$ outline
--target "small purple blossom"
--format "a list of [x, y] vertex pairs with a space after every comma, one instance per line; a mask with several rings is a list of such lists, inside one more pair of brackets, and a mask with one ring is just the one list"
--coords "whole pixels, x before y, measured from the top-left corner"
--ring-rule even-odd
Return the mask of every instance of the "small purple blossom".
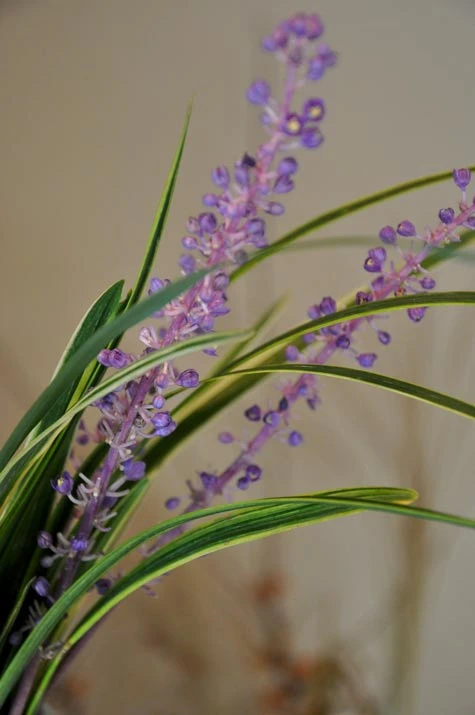
[[260, 421], [261, 417], [261, 408], [256, 404], [252, 406], [245, 410], [244, 414], [247, 419], [251, 421], [256, 421], [254, 422]]
[[137, 481], [141, 479], [145, 476], [146, 467], [146, 463], [142, 461], [136, 461], [132, 459], [128, 459], [121, 464], [123, 473], [127, 480], [132, 481]]
[[465, 167], [461, 169], [453, 169], [453, 179], [456, 185], [464, 192], [471, 180], [471, 171]]
[[217, 187], [227, 189], [229, 185], [230, 181], [230, 177], [229, 172], [226, 167], [220, 166], [213, 170], [212, 175], [212, 181]]
[[335, 300], [332, 297], [328, 296], [323, 298], [320, 304], [319, 309], [321, 315], [329, 315], [337, 311], [337, 305]]
[[261, 80], [257, 80], [251, 84], [246, 93], [246, 97], [252, 104], [259, 105], [264, 105], [268, 102], [271, 93], [269, 84], [265, 81]]
[[377, 333], [378, 339], [380, 343], [384, 345], [388, 345], [391, 341], [391, 335], [387, 332], [382, 330], [378, 330]]
[[299, 446], [303, 441], [303, 437], [301, 433], [299, 432], [294, 430], [289, 434], [288, 439], [288, 444], [291, 446]]
[[199, 375], [197, 371], [193, 369], [187, 369], [180, 374], [176, 381], [176, 384], [182, 387], [187, 388], [193, 388], [199, 386]]
[[165, 508], [170, 511], [176, 509], [179, 505], [181, 500], [177, 497], [171, 497], [166, 500], [165, 504]]
[[51, 480], [51, 485], [54, 490], [58, 493], [62, 495], [69, 495], [73, 489], [74, 481], [72, 477], [69, 472], [65, 471], [60, 475]]
[[220, 443], [225, 444], [229, 444], [233, 442], [234, 442], [234, 436], [229, 432], [222, 432], [218, 435], [218, 439]]
[[338, 336], [335, 342], [336, 346], [340, 349], [344, 350], [349, 348], [350, 346], [350, 341], [351, 343], [349, 336], [345, 334], [343, 334]]
[[199, 476], [204, 489], [207, 490], [213, 489], [217, 483], [217, 479], [216, 475], [204, 471], [199, 474]]
[[413, 223], [407, 220], [404, 220], [398, 224], [397, 228], [397, 232], [400, 236], [407, 237], [412, 237], [416, 236], [416, 229]]
[[275, 183], [273, 187], [273, 191], [280, 194], [287, 193], [293, 190], [295, 186], [293, 181], [287, 174], [283, 174], [277, 178]]
[[410, 308], [406, 311], [411, 321], [416, 322], [420, 322], [424, 316], [426, 312], [427, 308], [425, 307], [417, 307], [413, 308]]
[[300, 138], [300, 142], [303, 147], [309, 149], [314, 149], [319, 147], [324, 141], [323, 136], [319, 130], [315, 128], [309, 128], [303, 130]]
[[37, 577], [34, 581], [32, 585], [33, 590], [41, 597], [45, 597], [49, 595], [50, 587], [49, 583], [47, 579], [43, 577]]
[[388, 225], [382, 228], [379, 233], [379, 237], [382, 242], [389, 245], [395, 245], [397, 241], [397, 234], [394, 228]]
[[428, 275], [425, 275], [420, 281], [420, 283], [421, 287], [425, 290], [431, 290], [435, 287], [436, 283], [435, 279]]
[[246, 475], [239, 477], [237, 481], [237, 487], [241, 490], [247, 490], [250, 485], [251, 479]]
[[377, 355], [373, 353], [363, 353], [357, 356], [357, 360], [361, 367], [367, 368], [371, 368], [377, 358]]
[[287, 116], [281, 125], [281, 131], [290, 136], [299, 136], [301, 133], [304, 126], [304, 123], [301, 117], [297, 113], [293, 113], [287, 115]]
[[109, 578], [101, 578], [96, 581], [95, 586], [98, 595], [103, 596], [109, 591], [112, 585], [112, 580]]
[[89, 545], [89, 541], [86, 537], [76, 536], [71, 539], [71, 547], [72, 551], [77, 552], [82, 552], [86, 551]]
[[444, 209], [440, 209], [439, 213], [438, 214], [440, 221], [445, 224], [450, 224], [453, 220], [455, 215], [455, 211], [451, 208], [446, 208]]
[[269, 411], [264, 415], [263, 420], [265, 424], [272, 427], [276, 427], [279, 425], [281, 418], [277, 411]]
[[300, 353], [297, 347], [292, 345], [290, 345], [285, 348], [285, 356], [288, 361], [293, 361], [297, 360], [300, 354]]
[[246, 477], [253, 482], [257, 481], [261, 478], [262, 472], [262, 468], [255, 464], [251, 464], [247, 466], [246, 471]]
[[52, 547], [53, 541], [52, 537], [50, 533], [46, 531], [40, 531], [37, 536], [37, 544], [40, 549], [48, 549]]
[[324, 118], [325, 114], [325, 105], [323, 100], [319, 98], [311, 98], [306, 101], [303, 106], [302, 112], [302, 116], [308, 121], [320, 121]]
[[291, 175], [295, 174], [298, 170], [298, 165], [297, 160], [292, 157], [286, 157], [280, 161], [277, 170], [277, 175]]

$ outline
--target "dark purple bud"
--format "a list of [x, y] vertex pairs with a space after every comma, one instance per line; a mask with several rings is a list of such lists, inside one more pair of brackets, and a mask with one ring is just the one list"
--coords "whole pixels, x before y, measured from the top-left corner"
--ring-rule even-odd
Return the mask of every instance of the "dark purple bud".
[[315, 305], [308, 307], [307, 313], [308, 317], [312, 320], [316, 320], [320, 318], [321, 316], [321, 311], [319, 306]]
[[68, 495], [71, 493], [74, 483], [72, 476], [66, 470], [62, 474], [51, 480], [51, 485], [54, 490], [58, 493], [62, 495]]
[[191, 388], [195, 387], [199, 385], [199, 375], [197, 371], [193, 369], [187, 369], [180, 374], [176, 380], [176, 384], [185, 388]]
[[372, 301], [373, 298], [371, 293], [363, 291], [358, 291], [355, 297], [355, 301], [356, 305], [362, 305]]
[[291, 446], [299, 446], [303, 441], [303, 437], [301, 433], [297, 431], [293, 431], [289, 434], [288, 439], [288, 444]]
[[84, 537], [78, 536], [74, 536], [71, 541], [71, 549], [76, 552], [81, 552], [86, 551], [89, 545], [88, 539]]
[[337, 306], [335, 300], [331, 297], [328, 296], [323, 298], [320, 304], [319, 308], [322, 315], [329, 315], [336, 312]]
[[358, 355], [357, 360], [361, 367], [367, 368], [371, 368], [377, 358], [377, 355], [373, 353], [365, 353]]
[[343, 350], [347, 349], [350, 345], [350, 338], [346, 335], [339, 335], [335, 342], [336, 346], [341, 349]]
[[241, 160], [241, 164], [250, 168], [252, 168], [256, 167], [256, 159], [252, 156], [246, 152], [243, 156]]
[[302, 113], [304, 118], [308, 121], [318, 121], [322, 120], [325, 114], [325, 105], [323, 100], [319, 98], [311, 98], [304, 103]]
[[160, 393], [153, 398], [152, 404], [156, 409], [160, 409], [164, 406], [165, 402], [165, 398]]
[[199, 219], [200, 226], [203, 231], [210, 234], [215, 232], [217, 227], [217, 222], [216, 218], [214, 214], [210, 212], [200, 214]]
[[391, 336], [388, 332], [380, 330], [378, 330], [377, 333], [379, 342], [384, 345], [388, 345], [391, 341]]
[[382, 267], [381, 263], [380, 263], [370, 256], [365, 260], [364, 264], [364, 268], [367, 272], [376, 273], [381, 271]]
[[247, 476], [241, 476], [237, 481], [237, 487], [241, 490], [247, 490], [250, 485], [250, 478]]
[[379, 237], [382, 242], [389, 245], [395, 245], [397, 241], [397, 235], [395, 229], [389, 225], [382, 228], [379, 233]]
[[177, 428], [177, 424], [176, 422], [172, 420], [167, 426], [155, 429], [154, 432], [155, 435], [161, 437], [165, 437], [172, 433]]
[[279, 412], [283, 412], [287, 411], [289, 407], [289, 403], [287, 398], [285, 396], [281, 398], [279, 402], [278, 407]]
[[431, 276], [427, 275], [425, 275], [420, 281], [420, 283], [421, 287], [425, 290], [431, 290], [435, 287], [436, 283], [436, 282]]
[[426, 307], [418, 307], [414, 308], [408, 308], [407, 313], [412, 322], [420, 322], [424, 316], [427, 309]]
[[166, 509], [171, 511], [172, 510], [176, 509], [179, 505], [181, 500], [177, 497], [170, 497], [165, 501], [165, 505]]
[[229, 432], [222, 432], [218, 435], [218, 439], [220, 443], [225, 444], [229, 444], [233, 442], [234, 442], [234, 436]]
[[208, 193], [204, 195], [203, 194], [202, 201], [203, 205], [209, 207], [215, 207], [219, 204], [219, 199], [217, 195], [212, 193]]
[[32, 587], [33, 589], [39, 596], [44, 597], [48, 596], [50, 588], [49, 582], [43, 577], [39, 577], [34, 580]]
[[246, 476], [247, 478], [254, 482], [259, 480], [262, 474], [262, 470], [259, 466], [255, 464], [252, 464], [247, 466], [246, 471]]
[[275, 182], [273, 187], [273, 191], [280, 194], [287, 193], [293, 190], [295, 186], [293, 181], [288, 175], [284, 174], [285, 175], [278, 176]]
[[451, 208], [444, 208], [446, 209], [441, 209], [438, 214], [440, 221], [445, 224], [449, 224], [453, 221], [455, 214], [454, 210]]
[[99, 353], [97, 357], [98, 362], [104, 366], [106, 367], [110, 367], [110, 352], [108, 349], [104, 349], [99, 352]]
[[198, 243], [194, 237], [190, 236], [184, 236], [181, 241], [183, 248], [187, 250], [193, 250], [197, 249], [198, 245]]
[[169, 412], [159, 412], [152, 416], [151, 420], [155, 428], [160, 428], [167, 427], [171, 423], [172, 419]]
[[185, 274], [189, 274], [193, 273], [196, 267], [196, 261], [194, 257], [188, 254], [184, 254], [180, 257], [179, 264]]
[[398, 234], [404, 237], [411, 237], [416, 236], [416, 229], [413, 223], [407, 220], [404, 220], [398, 224], [397, 229]]
[[271, 94], [270, 87], [268, 83], [262, 80], [257, 80], [251, 84], [246, 93], [247, 99], [253, 104], [258, 105], [262, 105], [266, 104], [269, 99]]
[[307, 72], [306, 76], [308, 80], [315, 81], [319, 80], [323, 75], [325, 71], [325, 65], [323, 61], [318, 57], [317, 57], [310, 60], [307, 67]]
[[467, 188], [471, 180], [471, 170], [464, 168], [460, 169], [453, 169], [453, 178], [456, 185], [463, 191]]
[[103, 596], [109, 591], [112, 585], [112, 583], [111, 579], [107, 578], [101, 578], [96, 581], [95, 585], [98, 595]]
[[297, 360], [300, 354], [298, 348], [292, 345], [290, 345], [285, 348], [285, 356], [288, 361], [293, 361]]
[[265, 205], [264, 210], [267, 213], [271, 215], [278, 216], [282, 215], [284, 213], [285, 209], [283, 205], [277, 202], [270, 201]]
[[475, 216], [469, 216], [464, 223], [464, 224], [467, 228], [474, 229], [475, 229]]
[[83, 433], [83, 434], [78, 435], [76, 439], [77, 444], [83, 446], [87, 444], [88, 444], [90, 439], [88, 434]]
[[201, 472], [199, 476], [203, 486], [205, 490], [213, 489], [216, 485], [217, 479], [216, 475], [205, 472]]
[[305, 129], [301, 135], [300, 141], [301, 145], [305, 148], [312, 149], [318, 148], [323, 142], [323, 136], [318, 129]]
[[123, 473], [127, 480], [133, 481], [137, 481], [143, 478], [145, 474], [146, 466], [145, 462], [141, 461], [135, 461], [132, 459], [128, 459], [122, 463], [122, 467]]
[[46, 531], [40, 531], [37, 536], [37, 544], [40, 549], [49, 549], [52, 545], [53, 541], [52, 537], [50, 533]]
[[116, 349], [111, 350], [109, 354], [110, 366], [117, 369], [125, 367], [129, 361], [127, 355], [123, 351], [118, 348], [114, 348]]
[[307, 401], [306, 400], [308, 406], [312, 411], [316, 410], [316, 408], [319, 402], [319, 399], [316, 397], [311, 397], [313, 398], [308, 398]]
[[282, 159], [279, 164], [277, 170], [277, 175], [292, 175], [297, 172], [298, 168], [298, 164], [296, 160], [292, 157], [287, 157]]
[[279, 425], [281, 418], [277, 411], [269, 411], [264, 415], [263, 419], [264, 423], [272, 427], [276, 427]]
[[262, 42], [262, 48], [266, 51], [270, 52], [274, 52], [278, 49], [278, 45], [276, 41], [272, 36], [267, 36]]
[[256, 404], [252, 406], [245, 410], [244, 414], [247, 419], [255, 422], [260, 421], [261, 417], [261, 408]]
[[224, 188], [225, 189], [229, 187], [230, 178], [228, 170], [223, 166], [219, 166], [212, 171], [212, 180], [214, 184], [220, 188]]
[[302, 118], [297, 114], [293, 113], [287, 115], [285, 119], [281, 125], [281, 131], [290, 136], [299, 136], [302, 131], [303, 127], [303, 123]]
[[373, 258], [376, 262], [378, 262], [382, 264], [385, 262], [387, 256], [386, 249], [382, 247], [375, 247], [377, 248], [370, 249], [368, 253], [369, 257]]
[[218, 291], [224, 291], [228, 287], [229, 283], [229, 277], [223, 272], [218, 272], [213, 278], [213, 288]]
[[315, 14], [307, 15], [306, 20], [306, 37], [310, 40], [318, 39], [322, 35], [324, 31], [324, 26], [319, 16]]
[[379, 276], [379, 277], [372, 281], [371, 285], [374, 290], [377, 291], [383, 288], [384, 288], [386, 282], [384, 276]]

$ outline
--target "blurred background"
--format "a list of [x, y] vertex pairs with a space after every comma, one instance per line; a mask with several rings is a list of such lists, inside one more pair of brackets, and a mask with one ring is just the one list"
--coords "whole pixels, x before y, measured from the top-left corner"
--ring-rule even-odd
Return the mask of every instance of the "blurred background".
[[[340, 53], [339, 64], [315, 89], [327, 101], [323, 148], [302, 154], [297, 191], [286, 198], [287, 213], [272, 224], [273, 237], [323, 211], [377, 189], [415, 177], [473, 163], [473, 47], [475, 8], [474, 0], [300, 0], [297, 6], [277, 0], [0, 0], [0, 237], [0, 386], [2, 439], [45, 384], [74, 327], [93, 299], [113, 280], [134, 276], [179, 134], [187, 102], [195, 94], [192, 123], [180, 177], [157, 268], [158, 275], [174, 277], [186, 218], [199, 210], [201, 193], [210, 190], [209, 171], [219, 163], [230, 163], [263, 140], [257, 112], [243, 99], [248, 84], [258, 76], [279, 84], [279, 66], [259, 49], [260, 39], [291, 11], [319, 12], [327, 27], [326, 41]], [[445, 527], [367, 513], [214, 555], [173, 573], [158, 586], [156, 599], [141, 593], [113, 613], [51, 697], [57, 710], [73, 715], [179, 715], [183, 713], [271, 715], [329, 714], [468, 715], [475, 713], [473, 588], [474, 534]], [[301, 413], [299, 427], [306, 437], [305, 447], [291, 453], [276, 441], [260, 460], [266, 477], [251, 496], [274, 495], [345, 486], [380, 484], [416, 487], [425, 506], [474, 515], [473, 426], [457, 416], [363, 387], [321, 380], [323, 403], [315, 415]], [[247, 326], [259, 310], [286, 292], [289, 304], [276, 329], [303, 320], [307, 306], [326, 295], [341, 296], [363, 283], [364, 248], [316, 252], [298, 251], [266, 262], [233, 289], [229, 326]], [[471, 400], [475, 398], [472, 374], [473, 324], [467, 309], [436, 308], [417, 326], [403, 315], [391, 317], [393, 344], [379, 357], [378, 370]], [[129, 528], [132, 533], [162, 517], [164, 497], [184, 492], [184, 482], [198, 470], [225, 467], [231, 449], [217, 445], [216, 434], [224, 423], [241, 435], [245, 427], [241, 410], [255, 400], [272, 401], [276, 393], [271, 382], [209, 427], [157, 477], [152, 495]], [[447, 183], [378, 206], [333, 225], [320, 236], [376, 235], [382, 225], [410, 218], [420, 227], [436, 221], [438, 208], [456, 204], [458, 189]], [[438, 271], [439, 289], [473, 289], [473, 263], [456, 261]]]

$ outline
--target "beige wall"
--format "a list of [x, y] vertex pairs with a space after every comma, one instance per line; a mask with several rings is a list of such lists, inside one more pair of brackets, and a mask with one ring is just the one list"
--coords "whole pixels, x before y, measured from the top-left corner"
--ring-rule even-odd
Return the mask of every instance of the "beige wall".
[[[208, 171], [219, 162], [229, 162], [261, 139], [256, 115], [242, 98], [247, 85], [254, 76], [278, 77], [273, 61], [258, 52], [258, 39], [293, 7], [282, 0], [0, 0], [0, 110], [1, 359], [0, 386], [3, 436], [47, 380], [68, 337], [87, 306], [104, 287], [120, 277], [133, 278], [190, 94], [195, 93], [193, 120], [180, 179], [157, 270], [163, 275], [173, 275], [185, 218], [198, 208], [200, 194], [209, 189]], [[254, 639], [255, 621], [246, 600], [246, 584], [270, 564], [284, 569], [290, 584], [288, 606], [299, 652], [324, 651], [341, 637], [386, 712], [402, 715], [467, 715], [474, 712], [473, 534], [434, 525], [423, 527], [373, 514], [311, 529], [199, 562], [168, 578], [150, 601], [141, 593], [113, 616], [78, 663], [74, 688], [86, 687], [86, 713], [224, 713], [255, 712], [253, 666], [245, 641]], [[303, 155], [297, 193], [289, 197], [287, 217], [275, 222], [275, 234], [339, 203], [397, 181], [473, 162], [473, 48], [475, 5], [467, 0], [320, 0], [300, 0], [298, 9], [319, 11], [327, 25], [327, 39], [341, 54], [340, 64], [317, 90], [327, 99], [326, 143], [319, 153]], [[357, 387], [322, 382], [324, 404], [316, 416], [301, 414], [307, 445], [291, 456], [277, 443], [262, 459], [267, 476], [261, 493], [277, 494], [344, 485], [385, 483], [421, 487], [424, 504], [471, 515], [475, 509], [471, 425], [457, 417]], [[402, 317], [393, 320], [394, 343], [377, 365], [380, 370], [470, 399], [475, 398], [472, 374], [473, 332], [469, 310], [439, 309], [417, 327]], [[361, 251], [300, 253], [264, 266], [234, 292], [233, 324], [245, 325], [260, 307], [285, 291], [292, 295], [283, 326], [303, 317], [307, 304], [328, 293], [343, 294], [363, 280]], [[328, 234], [376, 232], [382, 224], [410, 217], [421, 225], [434, 221], [438, 208], [456, 202], [458, 192], [448, 184], [390, 202], [331, 227]], [[209, 457], [217, 429], [214, 425], [157, 479], [153, 497], [137, 517], [134, 528], [156, 521], [164, 495], [177, 491], [194, 469], [225, 465], [226, 452], [217, 450], [217, 465]], [[473, 288], [472, 265], [457, 263], [441, 270], [440, 288]], [[241, 430], [239, 411], [235, 408], [225, 419]], [[177, 664], [174, 652], [190, 655], [190, 666]], [[388, 704], [399, 684], [402, 689], [393, 708]], [[414, 677], [402, 679], [410, 663]], [[271, 385], [261, 395], [272, 398]]]

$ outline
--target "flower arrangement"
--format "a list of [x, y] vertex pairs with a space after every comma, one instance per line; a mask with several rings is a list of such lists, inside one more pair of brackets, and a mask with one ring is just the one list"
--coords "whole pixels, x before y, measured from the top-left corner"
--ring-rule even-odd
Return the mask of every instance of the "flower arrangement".
[[[383, 350], [389, 348], [391, 336], [378, 319], [394, 311], [405, 310], [409, 320], [419, 323], [430, 306], [475, 303], [475, 292], [435, 292], [434, 267], [461, 251], [475, 238], [475, 202], [469, 192], [471, 168], [461, 168], [396, 186], [325, 213], [269, 245], [265, 222], [274, 221], [285, 211], [284, 195], [296, 189], [300, 158], [322, 146], [325, 103], [321, 97], [302, 98], [300, 92], [320, 81], [337, 63], [337, 54], [320, 40], [325, 29], [318, 15], [298, 13], [281, 23], [263, 42], [263, 49], [284, 65], [284, 85], [275, 96], [266, 80], [258, 79], [247, 89], [247, 100], [257, 109], [266, 139], [253, 154], [245, 152], [232, 167], [218, 166], [211, 173], [213, 189], [202, 196], [203, 211], [187, 220], [178, 278], [151, 277], [152, 263], [163, 234], [184, 148], [190, 112], [187, 118], [136, 282], [124, 297], [122, 280], [106, 290], [89, 309], [64, 352], [52, 380], [18, 424], [0, 452], [0, 568], [3, 604], [0, 626], [0, 707], [12, 715], [38, 713], [50, 686], [112, 609], [137, 589], [159, 589], [161, 577], [186, 562], [227, 547], [292, 528], [368, 509], [474, 528], [475, 520], [413, 506], [417, 495], [411, 489], [362, 487], [289, 497], [279, 496], [255, 500], [243, 498], [264, 475], [258, 456], [276, 439], [304, 450], [307, 427], [298, 430], [292, 417], [299, 402], [311, 411], [321, 409], [320, 375], [354, 381], [393, 391], [473, 419], [475, 406], [450, 396], [373, 371], [378, 355], [367, 347], [371, 330]], [[440, 208], [434, 227], [420, 230], [408, 219], [380, 228], [378, 241], [361, 260], [361, 286], [343, 301], [325, 295], [307, 309], [307, 321], [263, 343], [258, 338], [280, 306], [276, 303], [247, 330], [218, 332], [230, 309], [229, 286], [259, 264], [314, 230], [377, 202], [451, 177], [459, 192], [457, 207]], [[171, 517], [117, 545], [118, 538], [165, 461], [190, 437], [239, 397], [245, 423], [254, 430], [245, 439], [223, 428], [218, 440], [235, 452], [226, 468], [218, 472], [201, 469], [165, 500]], [[273, 373], [285, 376], [271, 407], [259, 405], [248, 392]], [[140, 349], [135, 355], [120, 348], [123, 333], [146, 319], [138, 334]], [[190, 356], [200, 350], [212, 360], [209, 374], [198, 374]], [[124, 574], [116, 569], [124, 557], [132, 552], [137, 555], [137, 564]], [[77, 608], [92, 589], [97, 597], [78, 617]], [[221, 346], [229, 341], [234, 345], [222, 355]]]

